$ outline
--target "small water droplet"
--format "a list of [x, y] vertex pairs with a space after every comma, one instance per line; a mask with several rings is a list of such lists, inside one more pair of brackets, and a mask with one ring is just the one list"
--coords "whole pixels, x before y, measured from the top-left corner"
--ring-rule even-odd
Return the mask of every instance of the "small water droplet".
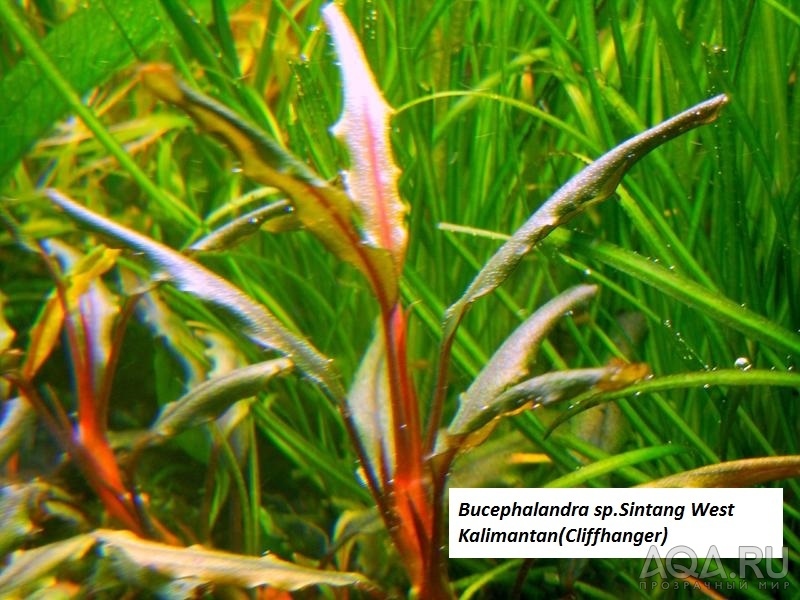
[[734, 363], [735, 368], [744, 371], [749, 371], [752, 367], [750, 360], [746, 357], [742, 356], [737, 358]]

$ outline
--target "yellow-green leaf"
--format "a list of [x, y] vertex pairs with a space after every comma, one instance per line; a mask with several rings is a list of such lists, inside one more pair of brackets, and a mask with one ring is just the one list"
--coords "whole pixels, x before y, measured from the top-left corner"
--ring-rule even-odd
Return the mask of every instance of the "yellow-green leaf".
[[[106, 288], [99, 284], [101, 276], [115, 265], [119, 250], [102, 247], [97, 248], [84, 257], [79, 257], [76, 251], [55, 240], [49, 240], [47, 244], [47, 248], [65, 259], [68, 264], [66, 287], [66, 300], [70, 311], [80, 307], [85, 314], [91, 314], [93, 318], [85, 320], [88, 329], [85, 333], [95, 354], [93, 364], [98, 370], [103, 367], [110, 348], [111, 329], [112, 319], [118, 310]], [[65, 315], [62, 301], [54, 290], [50, 295], [30, 333], [30, 343], [22, 370], [23, 376], [27, 379], [31, 379], [50, 355], [58, 339]]]
[[138, 566], [152, 569], [172, 579], [193, 578], [216, 584], [226, 584], [250, 588], [265, 585], [289, 591], [299, 590], [314, 585], [347, 586], [360, 584], [366, 586], [371, 585], [366, 577], [357, 573], [330, 571], [300, 566], [269, 555], [258, 557], [241, 555], [209, 549], [201, 546], [182, 548], [143, 540], [126, 531], [98, 530], [90, 534], [109, 551]]
[[95, 542], [90, 535], [80, 535], [69, 539], [28, 550], [15, 552], [0, 574], [0, 597], [9, 598], [10, 594], [23, 592], [25, 588], [53, 572], [66, 561], [80, 559]]
[[692, 470], [662, 478], [637, 487], [661, 487], [665, 488], [686, 487], [746, 487], [770, 482], [783, 479], [800, 477], [800, 456], [796, 455], [744, 459], [709, 465]]

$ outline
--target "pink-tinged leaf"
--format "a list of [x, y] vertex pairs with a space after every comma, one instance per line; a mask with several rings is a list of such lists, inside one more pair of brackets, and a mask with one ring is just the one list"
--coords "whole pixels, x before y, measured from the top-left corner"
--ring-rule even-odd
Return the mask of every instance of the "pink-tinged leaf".
[[342, 190], [328, 183], [261, 130], [225, 106], [191, 88], [178, 78], [171, 67], [163, 65], [148, 65], [140, 70], [143, 83], [160, 98], [178, 106], [189, 114], [200, 126], [219, 137], [238, 154], [245, 175], [265, 185], [274, 186], [285, 193], [293, 206], [292, 218], [312, 233], [336, 256], [358, 268], [368, 280], [379, 303], [387, 312], [394, 305], [398, 292], [398, 281], [396, 263], [389, 249], [370, 245], [365, 242], [353, 219], [355, 206], [351, 198]]
[[338, 5], [331, 3], [321, 11], [333, 40], [340, 62], [344, 87], [344, 109], [340, 119], [332, 129], [333, 133], [344, 141], [348, 148], [351, 162], [350, 168], [344, 175], [348, 192], [358, 207], [363, 219], [363, 229], [368, 243], [375, 247], [390, 250], [399, 274], [402, 267], [407, 241], [405, 221], [406, 207], [399, 195], [397, 183], [400, 172], [395, 162], [391, 146], [389, 121], [393, 111], [383, 97], [376, 83], [355, 33]]

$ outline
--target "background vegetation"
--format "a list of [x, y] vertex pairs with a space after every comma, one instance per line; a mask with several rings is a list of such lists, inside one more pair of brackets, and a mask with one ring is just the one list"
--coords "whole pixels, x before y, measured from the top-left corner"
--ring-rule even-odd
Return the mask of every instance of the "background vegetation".
[[[796, 90], [800, 37], [798, 7], [775, 0], [739, 2], [629, 2], [430, 0], [415, 2], [365, 0], [345, 4], [387, 101], [396, 108], [392, 131], [411, 237], [401, 293], [410, 307], [409, 358], [419, 390], [431, 389], [441, 318], [500, 242], [587, 161], [648, 126], [719, 92], [731, 97], [719, 121], [671, 142], [633, 168], [614, 199], [582, 215], [525, 260], [500, 292], [475, 304], [456, 339], [448, 414], [455, 410], [456, 398], [514, 326], [557, 292], [582, 281], [602, 286], [587, 314], [564, 322], [543, 349], [537, 371], [601, 365], [614, 356], [647, 363], [658, 378], [615, 400], [615, 407], [570, 419], [548, 436], [548, 424], [566, 408], [522, 413], [494, 433], [488, 445], [462, 458], [454, 483], [476, 485], [627, 487], [724, 460], [798, 454], [798, 381], [792, 378], [800, 349], [800, 97]], [[327, 131], [341, 110], [340, 74], [319, 16], [320, 2], [186, 2], [174, 0], [82, 4], [41, 0], [20, 5], [4, 0], [0, 39], [0, 180], [5, 231], [0, 233], [1, 273], [6, 361], [25, 348], [54, 282], [40, 256], [19, 241], [57, 238], [86, 253], [102, 241], [83, 232], [42, 198], [41, 189], [51, 186], [121, 223], [179, 249], [273, 195], [241, 176], [234, 155], [139, 86], [136, 64], [156, 60], [173, 63], [186, 80], [257, 123], [327, 178], [335, 179], [346, 158]], [[138, 458], [135, 481], [160, 521], [183, 539], [242, 553], [270, 552], [306, 563], [362, 572], [389, 590], [406, 585], [359, 479], [340, 415], [310, 383], [287, 377], [219, 424], [191, 430]], [[358, 272], [332, 258], [318, 242], [303, 232], [257, 235], [235, 249], [200, 259], [334, 357], [345, 382], [350, 382], [371, 336], [375, 306]], [[214, 372], [260, 359], [229, 322], [189, 296], [164, 286], [136, 308], [120, 342], [109, 402], [110, 429], [119, 432], [145, 428], [162, 406]], [[461, 597], [503, 597], [516, 588], [525, 596], [633, 597], [643, 561], [458, 561], [449, 569]], [[32, 547], [105, 523], [99, 503], [44, 430], [32, 427], [5, 466], [7, 481], [46, 481], [49, 500], [30, 531], [2, 550]], [[43, 365], [36, 382], [69, 413], [75, 410], [69, 361], [62, 346]], [[791, 478], [784, 485], [785, 542], [791, 555], [788, 596], [798, 593], [800, 484]], [[80, 581], [85, 574], [117, 594], [106, 573], [83, 564], [56, 581]], [[106, 282], [118, 292], [145, 284], [120, 281], [113, 271]], [[134, 254], [118, 261], [147, 279]], [[768, 597], [751, 581], [746, 596]], [[682, 591], [655, 589], [653, 595], [680, 596]], [[351, 528], [359, 529], [356, 545], [344, 537]], [[79, 100], [89, 116], [76, 118]]]

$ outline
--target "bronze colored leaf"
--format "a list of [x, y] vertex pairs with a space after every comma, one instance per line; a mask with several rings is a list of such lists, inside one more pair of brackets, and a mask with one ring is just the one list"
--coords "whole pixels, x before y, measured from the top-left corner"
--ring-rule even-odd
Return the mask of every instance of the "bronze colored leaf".
[[661, 487], [666, 488], [689, 487], [747, 487], [789, 478], [795, 478], [800, 477], [800, 456], [796, 455], [743, 459], [709, 465], [692, 470], [662, 478], [636, 487]]
[[460, 399], [459, 408], [447, 430], [448, 436], [455, 437], [470, 433], [503, 413], [518, 409], [520, 405], [528, 401], [531, 394], [509, 395], [504, 398], [504, 392], [529, 374], [529, 366], [545, 336], [563, 315], [587, 300], [596, 293], [598, 287], [591, 285], [581, 285], [567, 290], [541, 307], [513, 332], [490, 359]]

